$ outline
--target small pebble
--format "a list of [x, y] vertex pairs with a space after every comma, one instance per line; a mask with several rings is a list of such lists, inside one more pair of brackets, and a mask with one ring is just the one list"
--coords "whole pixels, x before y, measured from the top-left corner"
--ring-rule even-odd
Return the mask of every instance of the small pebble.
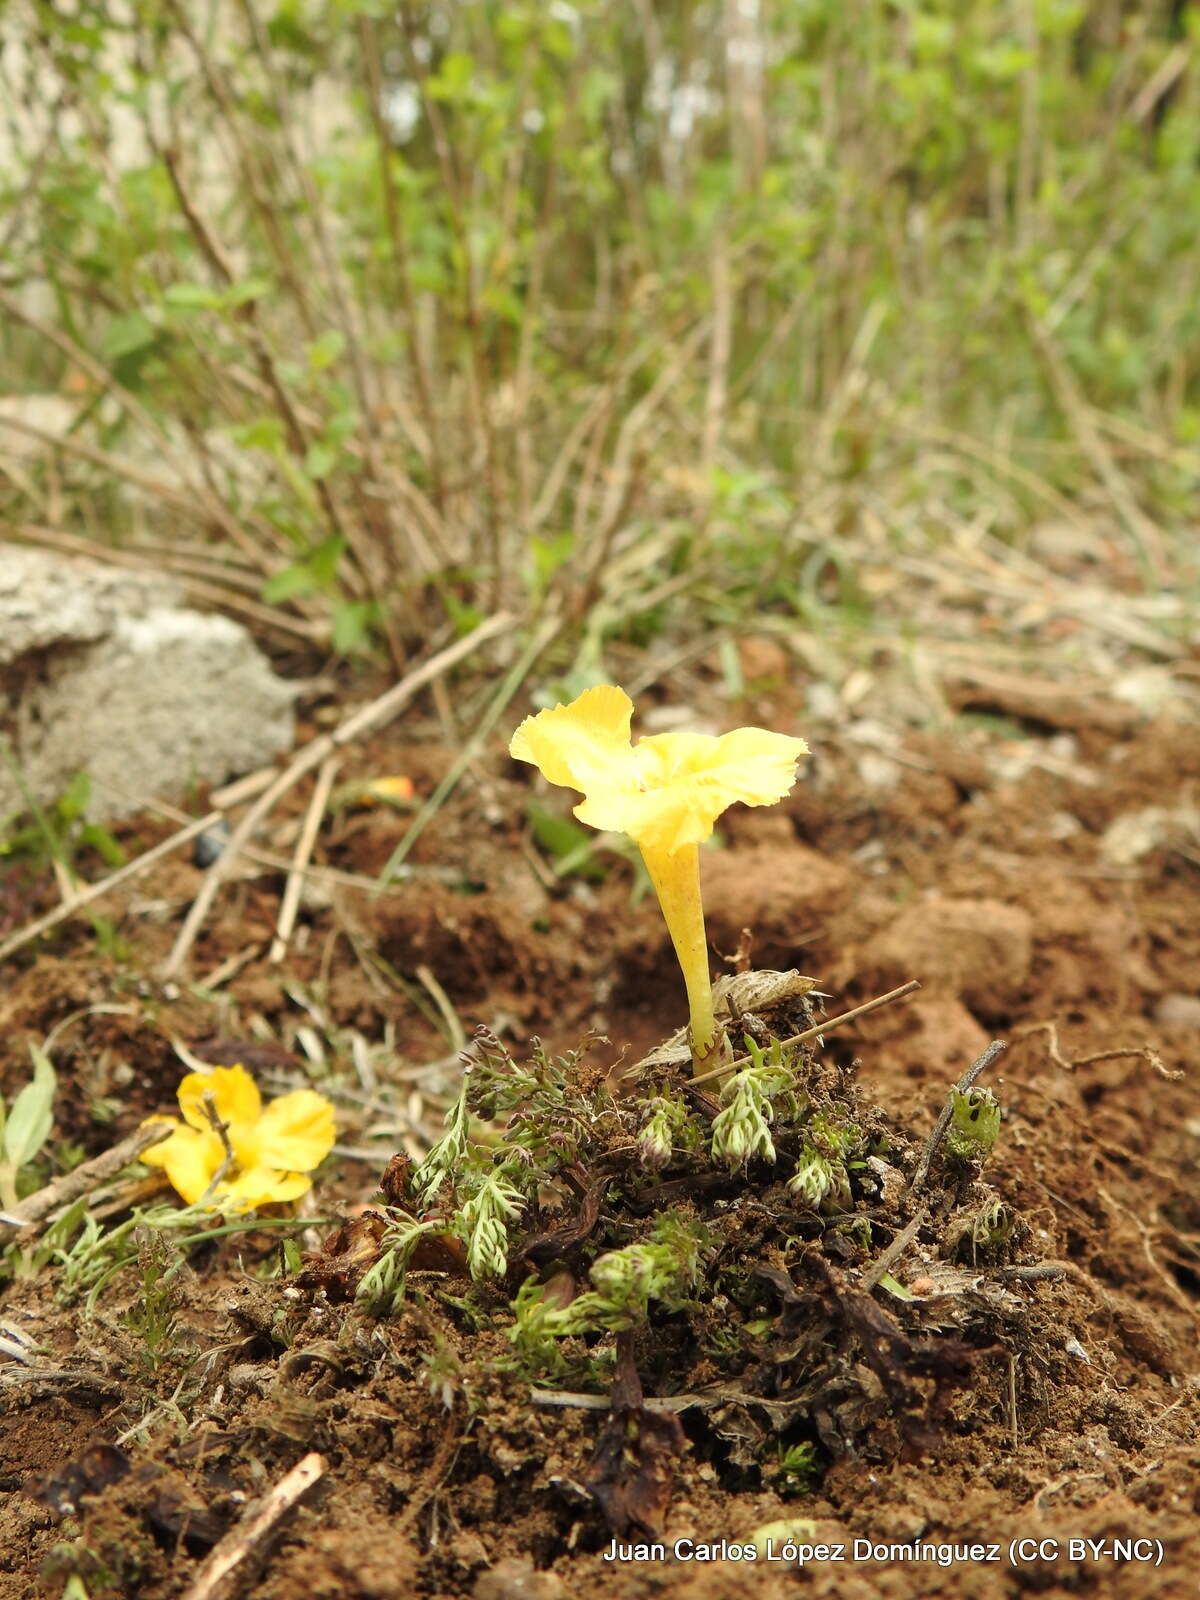
[[1154, 1020], [1161, 1026], [1194, 1029], [1200, 1029], [1200, 997], [1182, 993], [1170, 993], [1163, 997], [1155, 1007]]
[[221, 855], [230, 837], [231, 830], [227, 821], [222, 820], [196, 837], [193, 846], [192, 855], [193, 865], [202, 870], [211, 867]]

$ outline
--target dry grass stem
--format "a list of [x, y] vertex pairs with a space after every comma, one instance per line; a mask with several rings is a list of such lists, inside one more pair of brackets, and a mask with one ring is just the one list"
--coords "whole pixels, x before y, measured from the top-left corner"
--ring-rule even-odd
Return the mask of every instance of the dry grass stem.
[[[911, 979], [908, 983], [841, 1014], [826, 1020], [780, 1042], [785, 1047], [806, 1042], [896, 1001], [921, 988], [918, 981]], [[718, 1068], [689, 1080], [690, 1086], [697, 1086], [718, 1078], [724, 1078], [730, 1073], [750, 1064], [753, 1058], [748, 1055], [739, 1058]]]
[[319, 736], [301, 749], [263, 794], [254, 802], [207, 873], [161, 972], [163, 979], [177, 976], [185, 962], [223, 882], [228, 878], [258, 825], [283, 795], [290, 791], [310, 771], [321, 766], [334, 752], [375, 730], [400, 712], [418, 692], [487, 642], [514, 627], [514, 619], [502, 612], [484, 622], [465, 637], [439, 651], [374, 700], [349, 715], [332, 733]]
[[186, 1591], [182, 1600], [229, 1600], [249, 1583], [266, 1557], [268, 1543], [278, 1531], [282, 1520], [319, 1481], [326, 1471], [327, 1462], [320, 1454], [311, 1451], [267, 1493], [258, 1506], [213, 1548], [196, 1578]]
[[163, 1139], [168, 1131], [164, 1126], [141, 1125], [115, 1146], [56, 1178], [18, 1203], [7, 1215], [11, 1221], [27, 1225], [37, 1224], [111, 1178], [138, 1158], [145, 1149]]
[[277, 964], [284, 958], [299, 909], [307, 868], [326, 809], [333, 782], [341, 762], [340, 755], [333, 755], [323, 763], [318, 773], [313, 793], [296, 846], [281, 905], [276, 932], [270, 951], [270, 962]]
[[27, 523], [9, 524], [0, 521], [0, 525], [12, 536], [22, 541], [94, 562], [150, 573], [161, 572], [164, 566], [175, 568], [180, 581], [192, 598], [243, 617], [248, 623], [297, 638], [309, 644], [324, 641], [328, 631], [319, 624], [268, 605], [244, 593], [239, 586], [220, 582], [178, 569], [178, 563], [157, 557], [144, 556], [135, 550], [119, 550], [52, 529]]

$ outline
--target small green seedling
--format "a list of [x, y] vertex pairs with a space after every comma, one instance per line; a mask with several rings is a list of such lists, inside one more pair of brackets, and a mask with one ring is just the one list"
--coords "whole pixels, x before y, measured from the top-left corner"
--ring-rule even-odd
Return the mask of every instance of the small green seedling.
[[806, 1139], [788, 1187], [800, 1204], [827, 1214], [849, 1211], [854, 1203], [848, 1167], [855, 1164], [851, 1158], [862, 1151], [863, 1141], [861, 1130], [852, 1123], [835, 1121], [824, 1113], [818, 1113], [809, 1121]]
[[0, 1098], [0, 1205], [8, 1211], [17, 1206], [21, 1197], [22, 1173], [35, 1159], [48, 1139], [53, 1127], [53, 1103], [57, 1085], [57, 1076], [50, 1060], [40, 1048], [31, 1043], [30, 1050], [33, 1063], [33, 1077], [14, 1097], [11, 1107], [6, 1108]]
[[568, 1364], [562, 1346], [561, 1312], [563, 1308], [556, 1296], [554, 1284], [544, 1285], [535, 1276], [530, 1276], [520, 1288], [512, 1305], [514, 1321], [507, 1334], [519, 1367], [530, 1377], [553, 1378], [561, 1376]]
[[378, 1260], [363, 1274], [356, 1291], [356, 1301], [371, 1314], [381, 1316], [395, 1314], [405, 1297], [407, 1269], [412, 1255], [422, 1238], [445, 1231], [445, 1223], [439, 1218], [419, 1221], [398, 1210], [388, 1210], [392, 1221], [382, 1240], [382, 1252]]
[[[82, 850], [94, 849], [108, 868], [124, 866], [126, 857], [115, 837], [100, 824], [85, 820], [91, 793], [91, 780], [85, 771], [76, 774], [56, 801], [43, 808], [32, 794], [9, 744], [0, 740], [0, 755], [22, 794], [30, 821], [24, 823], [16, 815], [0, 820], [0, 858], [25, 861], [34, 872], [54, 870], [65, 883], [74, 884], [76, 877], [74, 862]], [[85, 908], [102, 952], [122, 960], [127, 952], [112, 922], [90, 908]]]
[[123, 1319], [127, 1329], [141, 1344], [146, 1363], [151, 1369], [156, 1368], [173, 1347], [179, 1291], [176, 1279], [178, 1271], [184, 1260], [161, 1234], [143, 1228], [137, 1240], [138, 1257], [141, 1279], [140, 1292]]
[[744, 1039], [752, 1063], [728, 1078], [721, 1091], [722, 1109], [713, 1120], [711, 1153], [714, 1164], [726, 1166], [732, 1171], [744, 1166], [756, 1155], [772, 1163], [777, 1156], [769, 1125], [775, 1120], [774, 1099], [785, 1096], [795, 1100], [796, 1074], [784, 1063], [780, 1043], [775, 1040], [768, 1055], [748, 1034]]
[[778, 1463], [772, 1474], [773, 1487], [780, 1493], [785, 1495], [811, 1492], [820, 1478], [820, 1466], [816, 1444], [808, 1441], [785, 1447], [780, 1444]]
[[835, 1181], [834, 1165], [810, 1143], [806, 1143], [787, 1187], [801, 1204], [813, 1210], [818, 1209], [833, 1189]]
[[956, 1088], [951, 1093], [951, 1119], [946, 1135], [946, 1150], [949, 1157], [962, 1163], [983, 1163], [990, 1154], [1000, 1132], [1001, 1110], [991, 1091], [985, 1088], [973, 1088], [963, 1091]]
[[519, 1161], [505, 1160], [485, 1176], [473, 1194], [463, 1202], [455, 1219], [455, 1229], [467, 1247], [467, 1264], [473, 1280], [502, 1277], [507, 1269], [508, 1224], [521, 1216], [528, 1200], [514, 1182], [519, 1170]]
[[649, 1171], [658, 1171], [667, 1165], [677, 1151], [696, 1151], [703, 1141], [703, 1132], [697, 1119], [690, 1114], [681, 1096], [676, 1092], [667, 1090], [653, 1099], [643, 1102], [647, 1114], [637, 1137], [638, 1158], [643, 1168]]
[[448, 1411], [453, 1409], [458, 1394], [466, 1394], [465, 1374], [462, 1363], [448, 1341], [435, 1329], [431, 1327], [430, 1332], [433, 1339], [433, 1350], [421, 1354], [422, 1369], [420, 1379], [434, 1396], [439, 1399]]
[[508, 1337], [527, 1359], [554, 1339], [598, 1331], [619, 1332], [646, 1325], [652, 1300], [667, 1311], [678, 1310], [692, 1297], [704, 1260], [711, 1254], [713, 1240], [702, 1224], [673, 1210], [658, 1217], [650, 1239], [599, 1255], [588, 1270], [593, 1287], [561, 1307], [552, 1303], [544, 1287], [531, 1278], [522, 1288], [515, 1303], [516, 1321]]

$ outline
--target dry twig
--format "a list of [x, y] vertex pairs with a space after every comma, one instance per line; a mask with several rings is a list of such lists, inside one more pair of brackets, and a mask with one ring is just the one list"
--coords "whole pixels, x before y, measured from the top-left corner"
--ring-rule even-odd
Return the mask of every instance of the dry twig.
[[277, 964], [284, 958], [300, 906], [306, 871], [327, 806], [332, 785], [341, 760], [340, 756], [332, 755], [324, 762], [319, 772], [301, 833], [297, 842], [282, 901], [275, 935], [270, 952], [270, 961]]
[[1110, 1060], [1126, 1058], [1141, 1058], [1164, 1080], [1172, 1082], [1179, 1081], [1183, 1076], [1182, 1072], [1168, 1068], [1157, 1051], [1149, 1046], [1106, 1049], [1073, 1059], [1066, 1058], [1061, 1052], [1056, 1024], [1051, 1021], [1022, 1024], [1014, 1033], [1027, 1037], [1039, 1032], [1046, 1032], [1048, 1040], [1048, 1053], [1052, 1061], [1063, 1070], [1073, 1072], [1076, 1068]]
[[97, 546], [94, 541], [28, 523], [12, 524], [0, 522], [6, 534], [39, 548], [52, 549], [96, 563], [140, 572], [161, 573], [165, 570], [173, 571], [191, 598], [244, 618], [248, 623], [309, 642], [324, 642], [329, 631], [316, 621], [291, 615], [280, 608], [266, 605], [240, 590], [227, 579], [217, 581], [180, 569], [179, 559], [168, 556], [144, 554], [136, 549], [121, 550]]
[[120, 1170], [134, 1161], [149, 1146], [162, 1140], [169, 1129], [151, 1124], [139, 1127], [119, 1143], [100, 1155], [59, 1176], [18, 1203], [6, 1216], [11, 1224], [36, 1224], [117, 1174]]
[[313, 1452], [307, 1455], [267, 1493], [254, 1511], [245, 1518], [213, 1548], [196, 1578], [184, 1595], [183, 1600], [227, 1600], [248, 1581], [264, 1559], [268, 1542], [277, 1531], [282, 1520], [324, 1475], [327, 1463], [320, 1454]]
[[1046, 367], [1061, 408], [1074, 433], [1081, 450], [1088, 459], [1107, 492], [1139, 555], [1158, 581], [1164, 581], [1170, 570], [1161, 529], [1141, 510], [1127, 480], [1095, 424], [1091, 410], [1079, 389], [1073, 374], [1049, 332], [1033, 313], [1027, 319], [1033, 341]]
[[927, 1208], [923, 1205], [914, 1217], [863, 1272], [860, 1281], [861, 1288], [869, 1290], [877, 1285], [915, 1240], [927, 1216]]
[[346, 717], [332, 733], [321, 735], [304, 746], [248, 811], [207, 873], [160, 975], [172, 978], [182, 969], [223, 881], [231, 874], [238, 858], [257, 826], [282, 796], [339, 749], [368, 734], [394, 717], [420, 690], [491, 639], [514, 626], [514, 617], [499, 612], [461, 639], [432, 656], [380, 696]]
[[[786, 1047], [817, 1038], [849, 1021], [855, 1020], [899, 999], [918, 989], [921, 985], [915, 979], [905, 984], [848, 1011], [813, 1026], [780, 1042], [781, 1046]], [[713, 1079], [726, 1076], [731, 1072], [751, 1063], [753, 1058], [747, 1055], [706, 1073], [689, 1080], [690, 1085], [697, 1086]]]

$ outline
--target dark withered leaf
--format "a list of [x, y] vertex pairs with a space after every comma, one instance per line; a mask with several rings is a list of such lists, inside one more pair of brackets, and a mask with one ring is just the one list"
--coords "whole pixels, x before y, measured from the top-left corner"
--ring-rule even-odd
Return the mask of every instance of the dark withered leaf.
[[[822, 1307], [831, 1324], [854, 1336], [863, 1361], [877, 1379], [899, 1424], [910, 1454], [926, 1454], [937, 1447], [938, 1428], [949, 1405], [951, 1390], [967, 1385], [982, 1352], [957, 1340], [909, 1334], [871, 1295], [847, 1280], [844, 1274], [818, 1256], [813, 1261], [825, 1279]], [[926, 1379], [931, 1387], [925, 1388], [917, 1380]]]
[[[341, 1303], [352, 1299], [363, 1276], [380, 1258], [388, 1223], [383, 1213], [368, 1210], [340, 1224], [326, 1239], [321, 1251], [304, 1255], [304, 1267], [296, 1279], [297, 1287], [310, 1292], [323, 1289], [332, 1302]], [[418, 1240], [408, 1262], [410, 1270], [440, 1272], [461, 1276], [468, 1276], [464, 1246], [450, 1234], [426, 1235]]]
[[390, 1158], [380, 1180], [380, 1189], [386, 1202], [390, 1205], [403, 1209], [411, 1205], [413, 1198], [410, 1186], [410, 1180], [416, 1164], [407, 1154], [397, 1153]]
[[131, 1469], [130, 1458], [114, 1444], [100, 1442], [90, 1446], [75, 1459], [28, 1483], [27, 1493], [46, 1504], [58, 1517], [73, 1515], [87, 1496], [95, 1496], [127, 1475]]
[[618, 1536], [637, 1531], [654, 1540], [662, 1530], [674, 1480], [674, 1461], [686, 1448], [686, 1437], [677, 1416], [648, 1410], [644, 1405], [641, 1383], [633, 1360], [631, 1336], [622, 1334], [618, 1342], [618, 1360], [608, 1416], [583, 1482], [602, 1508], [612, 1532]]
[[608, 1185], [608, 1177], [600, 1177], [585, 1190], [580, 1210], [574, 1221], [563, 1227], [530, 1237], [521, 1248], [520, 1254], [525, 1261], [535, 1266], [542, 1266], [560, 1260], [571, 1252], [591, 1234], [599, 1218], [601, 1202]]
[[333, 1303], [341, 1303], [351, 1300], [363, 1275], [379, 1258], [387, 1221], [381, 1213], [368, 1210], [343, 1222], [325, 1238], [321, 1251], [304, 1254], [302, 1270], [296, 1278], [296, 1286], [311, 1293], [322, 1289]]
[[226, 1532], [227, 1523], [208, 1509], [195, 1491], [181, 1478], [149, 1464], [136, 1470], [135, 1480], [145, 1485], [145, 1498], [138, 1502], [147, 1523], [158, 1534], [164, 1536], [173, 1543], [181, 1543], [195, 1553], [202, 1553], [212, 1548]]
[[88, 1499], [97, 1497], [119, 1483], [132, 1492], [129, 1497], [148, 1526], [159, 1535], [199, 1552], [209, 1550], [225, 1533], [225, 1523], [209, 1511], [199, 1496], [183, 1478], [151, 1462], [136, 1465], [115, 1445], [103, 1441], [88, 1447], [81, 1455], [28, 1485], [27, 1492], [47, 1505], [59, 1518], [75, 1515]]

